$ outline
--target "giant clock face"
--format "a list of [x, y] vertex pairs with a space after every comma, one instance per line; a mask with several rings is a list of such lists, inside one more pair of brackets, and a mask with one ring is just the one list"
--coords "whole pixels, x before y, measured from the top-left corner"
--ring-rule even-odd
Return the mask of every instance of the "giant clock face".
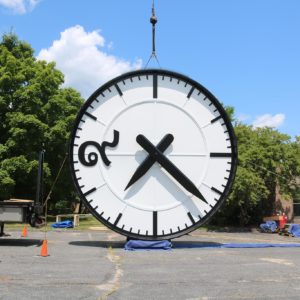
[[96, 218], [110, 228], [129, 237], [150, 240], [174, 238], [187, 233], [203, 224], [217, 210], [228, 194], [233, 181], [236, 169], [236, 142], [232, 126], [223, 108], [216, 98], [200, 84], [181, 74], [163, 70], [143, 70], [127, 73], [114, 79], [102, 86], [86, 101], [78, 115], [72, 135], [70, 150], [72, 176], [81, 198]]

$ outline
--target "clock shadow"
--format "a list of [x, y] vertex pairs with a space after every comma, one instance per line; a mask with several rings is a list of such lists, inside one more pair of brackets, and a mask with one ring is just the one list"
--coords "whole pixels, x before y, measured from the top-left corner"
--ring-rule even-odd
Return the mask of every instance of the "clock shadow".
[[[207, 241], [195, 240], [181, 240], [188, 237], [188, 234], [181, 237], [180, 236], [180, 240], [174, 239], [176, 240], [170, 240], [172, 244], [172, 248], [167, 250], [183, 249], [200, 248], [222, 248], [223, 244], [223, 243]], [[79, 241], [73, 241], [69, 242], [69, 245], [75, 246], [86, 247], [111, 248], [120, 249], [124, 249], [126, 243], [127, 241], [125, 236], [123, 241], [111, 241], [99, 240], [85, 241], [87, 240]], [[134, 250], [140, 251], [144, 250], [151, 251], [166, 251], [166, 249], [152, 249], [150, 248], [146, 249], [142, 248], [144, 249], [136, 249]]]

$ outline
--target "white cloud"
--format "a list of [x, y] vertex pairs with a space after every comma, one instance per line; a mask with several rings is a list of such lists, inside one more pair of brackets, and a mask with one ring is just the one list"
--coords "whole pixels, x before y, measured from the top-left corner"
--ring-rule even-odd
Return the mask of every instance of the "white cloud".
[[0, 0], [0, 6], [2, 6], [10, 10], [14, 13], [19, 14], [24, 14], [33, 10], [40, 0]]
[[71, 27], [62, 32], [59, 40], [55, 40], [52, 45], [52, 46], [47, 49], [42, 49], [38, 55], [37, 58], [41, 60], [51, 61], [55, 61], [57, 68], [65, 74], [65, 86], [73, 87], [80, 91], [83, 97], [87, 97], [98, 88], [98, 87], [109, 79], [128, 71], [141, 68], [142, 61], [138, 59], [133, 63], [105, 53], [102, 48], [105, 46], [105, 40], [99, 31], [86, 32], [82, 26], [76, 25], [78, 26]]
[[269, 127], [276, 128], [283, 124], [285, 117], [285, 115], [283, 114], [276, 114], [272, 116], [271, 114], [263, 114], [265, 115], [258, 116], [253, 122], [253, 126], [254, 128], [261, 127]]

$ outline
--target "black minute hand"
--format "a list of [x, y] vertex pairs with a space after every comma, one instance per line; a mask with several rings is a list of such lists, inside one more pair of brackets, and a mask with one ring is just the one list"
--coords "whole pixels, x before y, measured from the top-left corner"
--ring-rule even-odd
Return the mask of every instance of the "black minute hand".
[[147, 151], [151, 157], [152, 157], [171, 175], [188, 191], [190, 192], [197, 197], [207, 203], [207, 202], [201, 193], [189, 178], [184, 175], [172, 162], [143, 135], [138, 135], [136, 139], [137, 143]]
[[[148, 155], [136, 170], [130, 180], [125, 189], [126, 190], [127, 189], [143, 176], [152, 166], [156, 161], [156, 159], [149, 155]], [[163, 138], [159, 143], [156, 148], [163, 152], [169, 147], [172, 142], [173, 142], [174, 138], [172, 134], [168, 134], [163, 137]]]

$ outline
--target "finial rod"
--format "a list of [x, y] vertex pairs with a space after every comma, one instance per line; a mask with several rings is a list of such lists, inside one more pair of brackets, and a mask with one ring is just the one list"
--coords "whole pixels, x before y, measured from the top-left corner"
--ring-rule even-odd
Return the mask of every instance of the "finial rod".
[[147, 63], [145, 68], [147, 68], [148, 65], [150, 61], [153, 57], [155, 58], [159, 66], [160, 66], [159, 62], [156, 55], [155, 38], [155, 26], [158, 20], [157, 19], [156, 14], [155, 16], [154, 0], [153, 0], [152, 5], [152, 14], [150, 18], [150, 22], [152, 25], [152, 53]]

